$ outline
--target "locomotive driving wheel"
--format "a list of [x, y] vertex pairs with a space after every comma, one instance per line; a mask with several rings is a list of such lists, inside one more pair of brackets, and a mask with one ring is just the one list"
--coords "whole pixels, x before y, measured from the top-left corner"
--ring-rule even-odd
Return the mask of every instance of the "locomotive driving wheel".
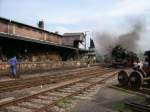
[[128, 86], [129, 76], [128, 78], [128, 73], [126, 71], [122, 70], [119, 72], [118, 73], [118, 79], [119, 85], [124, 86]]
[[143, 82], [143, 76], [140, 72], [136, 71], [134, 71], [130, 74], [129, 79], [129, 83], [131, 87], [131, 88], [136, 89], [138, 89], [142, 86]]

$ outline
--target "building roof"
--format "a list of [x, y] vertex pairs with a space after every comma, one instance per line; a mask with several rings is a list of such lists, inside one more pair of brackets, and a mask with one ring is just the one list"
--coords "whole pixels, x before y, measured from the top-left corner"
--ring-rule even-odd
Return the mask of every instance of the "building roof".
[[64, 33], [63, 36], [81, 36], [81, 35], [85, 36], [86, 35], [82, 32], [77, 32], [79, 33]]
[[32, 28], [33, 29], [39, 30], [45, 32], [55, 35], [62, 37], [62, 35], [48, 31], [34, 26], [26, 24], [12, 20], [6, 19], [2, 17], [0, 17], [0, 20], [2, 20], [6, 21], [20, 25]]
[[86, 52], [88, 51], [84, 49], [80, 49], [76, 48], [63, 45], [60, 45], [55, 43], [51, 43], [46, 41], [33, 39], [19, 36], [7, 34], [5, 33], [0, 33], [0, 38], [6, 38], [20, 40], [30, 42], [36, 43], [40, 44], [53, 46], [63, 48], [72, 50], [76, 50], [80, 52]]
[[0, 21], [1, 20], [5, 21], [10, 22], [10, 20], [2, 17], [0, 17]]

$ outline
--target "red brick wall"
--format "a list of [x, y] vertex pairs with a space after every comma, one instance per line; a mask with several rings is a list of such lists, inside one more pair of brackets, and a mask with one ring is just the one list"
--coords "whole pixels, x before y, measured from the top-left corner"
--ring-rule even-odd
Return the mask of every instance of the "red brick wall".
[[56, 35], [48, 33], [46, 33], [46, 41], [52, 42], [55, 43], [62, 44], [62, 38]]
[[[31, 28], [19, 25], [15, 25], [15, 30], [14, 35], [18, 35], [30, 38], [36, 39], [43, 40], [43, 36], [41, 31], [37, 30], [34, 30]], [[14, 27], [13, 26], [13, 28], [14, 28]]]
[[[47, 41], [58, 44], [62, 44], [62, 38], [61, 36], [46, 32], [47, 31], [37, 30], [39, 29], [34, 29], [34, 28], [23, 25], [22, 25], [15, 23], [11, 23], [6, 21], [0, 20], [0, 32], [7, 33], [15, 35], [24, 37], [29, 38], [41, 40]], [[8, 30], [9, 28], [9, 32]]]
[[9, 23], [1, 21], [0, 22], [0, 32], [7, 33], [8, 33], [8, 25]]

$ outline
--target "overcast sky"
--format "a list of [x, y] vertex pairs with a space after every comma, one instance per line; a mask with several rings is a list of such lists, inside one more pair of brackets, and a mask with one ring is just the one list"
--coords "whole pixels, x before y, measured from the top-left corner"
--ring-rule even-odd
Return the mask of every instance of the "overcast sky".
[[[114, 32], [112, 33], [124, 32], [128, 29], [129, 21], [133, 18], [137, 18], [141, 20], [145, 23], [145, 31], [142, 35], [142, 37], [140, 43], [140, 47], [145, 50], [150, 49], [150, 0], [0, 0], [0, 16], [6, 18], [14, 20], [35, 26], [37, 25], [38, 20], [44, 20], [45, 22], [45, 29], [51, 31], [57, 31], [61, 33], [61, 34], [65, 32], [81, 32], [90, 31], [92, 32], [97, 31], [101, 32], [105, 31]], [[127, 23], [128, 20], [128, 25]]]

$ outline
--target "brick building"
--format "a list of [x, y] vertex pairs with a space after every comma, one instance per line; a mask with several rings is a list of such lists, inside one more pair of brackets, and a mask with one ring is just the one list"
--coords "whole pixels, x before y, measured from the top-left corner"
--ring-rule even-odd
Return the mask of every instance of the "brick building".
[[[56, 33], [50, 32], [46, 30], [44, 30], [44, 26], [42, 24], [42, 28], [28, 25], [14, 21], [3, 18], [0, 18], [0, 61], [3, 62], [7, 61], [11, 56], [16, 55], [18, 60], [21, 61], [31, 62], [48, 61], [59, 61], [74, 60], [78, 60], [80, 59], [78, 58], [86, 53], [88, 51], [79, 49], [78, 44], [83, 41], [84, 35], [83, 33], [79, 33], [80, 37], [72, 36], [74, 37], [69, 37], [71, 41], [68, 41], [71, 43], [65, 43], [64, 45], [64, 35], [66, 39], [67, 38], [67, 34], [63, 35], [63, 36]], [[70, 42], [72, 41], [73, 43]]]

